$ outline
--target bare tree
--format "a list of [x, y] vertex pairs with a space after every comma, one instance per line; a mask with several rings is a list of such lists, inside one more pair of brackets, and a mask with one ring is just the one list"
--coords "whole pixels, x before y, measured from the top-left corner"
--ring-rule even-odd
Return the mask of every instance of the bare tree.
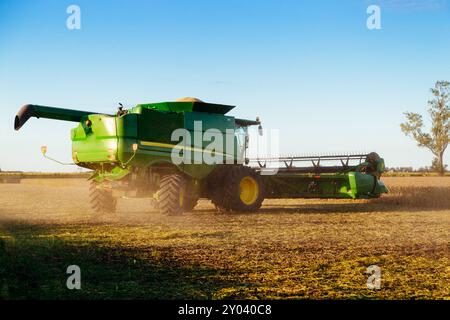
[[404, 113], [406, 117], [406, 122], [401, 124], [401, 130], [408, 136], [412, 137], [417, 143], [419, 147], [424, 147], [430, 150], [435, 157], [435, 165], [438, 169], [439, 173], [443, 176], [445, 169], [443, 158], [445, 151], [450, 141], [450, 82], [446, 81], [438, 81], [431, 90], [434, 98], [427, 103], [429, 107], [428, 111], [431, 121], [431, 132], [427, 133], [423, 132], [424, 126], [422, 117], [420, 114], [409, 112]]

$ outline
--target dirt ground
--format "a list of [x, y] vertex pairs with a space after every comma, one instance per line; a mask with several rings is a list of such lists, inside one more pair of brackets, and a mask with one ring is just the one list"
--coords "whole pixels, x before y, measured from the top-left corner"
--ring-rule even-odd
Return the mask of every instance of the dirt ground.
[[[316, 299], [381, 299], [450, 299], [450, 177], [384, 178], [392, 193], [375, 201], [267, 199], [259, 213], [243, 214], [217, 214], [209, 201], [203, 200], [195, 210], [180, 216], [164, 216], [152, 209], [150, 201], [145, 199], [120, 199], [116, 215], [93, 216], [89, 208], [87, 182], [75, 179], [62, 179], [23, 180], [21, 184], [0, 184], [0, 298], [13, 299], [31, 298], [40, 299], [131, 299], [263, 299], [311, 298]], [[82, 290], [68, 290], [66, 269], [70, 264], [81, 267]], [[373, 291], [367, 288], [367, 267], [377, 265], [381, 271], [381, 288]]]

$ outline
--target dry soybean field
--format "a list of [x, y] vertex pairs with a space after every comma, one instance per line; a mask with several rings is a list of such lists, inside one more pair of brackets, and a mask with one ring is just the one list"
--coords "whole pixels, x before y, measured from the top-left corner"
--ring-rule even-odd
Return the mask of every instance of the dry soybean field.
[[[117, 213], [113, 215], [94, 216], [89, 210], [87, 181], [79, 179], [28, 179], [19, 184], [0, 184], [0, 299], [181, 299], [381, 299], [450, 299], [450, 177], [391, 177], [383, 179], [391, 190], [390, 194], [374, 201], [322, 200], [266, 200], [260, 212], [247, 214], [217, 214], [209, 201], [203, 199], [195, 210], [180, 216], [165, 216], [152, 209], [150, 201], [145, 199], [120, 199]], [[66, 270], [70, 264], [81, 268], [81, 290], [68, 290]], [[373, 291], [367, 288], [367, 267], [377, 265], [381, 271], [381, 288]]]

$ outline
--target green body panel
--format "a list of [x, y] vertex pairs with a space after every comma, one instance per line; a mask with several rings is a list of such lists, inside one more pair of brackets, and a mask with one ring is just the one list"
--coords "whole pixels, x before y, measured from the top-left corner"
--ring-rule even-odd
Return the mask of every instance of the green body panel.
[[[193, 178], [202, 179], [209, 175], [214, 169], [216, 165], [209, 165], [201, 162], [201, 155], [211, 141], [204, 141], [199, 145], [194, 144], [194, 138], [198, 135], [202, 136], [208, 129], [218, 129], [223, 137], [223, 143], [214, 150], [219, 154], [223, 154], [223, 160], [232, 158], [237, 162], [243, 162], [243, 154], [235, 151], [240, 150], [238, 138], [234, 134], [236, 128], [235, 117], [205, 112], [215, 110], [222, 113], [232, 108], [231, 106], [205, 104], [201, 112], [192, 110], [199, 110], [201, 107], [195, 107], [196, 103], [188, 102], [167, 103], [139, 105], [132, 109], [126, 114], [118, 116], [99, 115], [95, 114], [83, 117], [79, 125], [72, 130], [73, 151], [73, 158], [76, 164], [88, 168], [95, 168], [104, 164], [122, 167], [129, 166], [147, 167], [160, 163], [172, 164], [172, 149], [181, 142], [181, 139], [172, 141], [172, 132], [177, 129], [184, 128], [189, 132], [191, 139], [184, 139], [182, 153], [189, 153], [192, 164], [179, 164], [178, 168]], [[232, 139], [234, 144], [234, 152], [226, 156], [226, 139]], [[134, 155], [132, 148], [133, 143], [138, 143], [138, 149]], [[107, 180], [114, 180], [116, 175], [108, 175]], [[85, 123], [90, 119], [90, 127]], [[200, 162], [193, 162], [198, 158]], [[119, 174], [118, 179], [122, 179]]]
[[[111, 116], [95, 114], [85, 117], [83, 120], [78, 126], [71, 131], [73, 160], [77, 163], [97, 163], [117, 161], [118, 151], [118, 144], [116, 124], [116, 118]], [[90, 120], [92, 124], [89, 128], [84, 121]]]

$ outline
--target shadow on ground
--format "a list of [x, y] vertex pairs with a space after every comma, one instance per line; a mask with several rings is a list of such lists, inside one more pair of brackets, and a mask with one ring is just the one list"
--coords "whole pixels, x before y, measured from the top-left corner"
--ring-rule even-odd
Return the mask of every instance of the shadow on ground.
[[[147, 248], [123, 247], [113, 243], [95, 242], [83, 239], [64, 240], [49, 236], [63, 226], [19, 223], [13, 221], [0, 221], [0, 299], [211, 299], [222, 288], [241, 286], [244, 284], [223, 280], [226, 270], [218, 270], [188, 263], [176, 262], [171, 260], [170, 252], [166, 253], [164, 249], [152, 247]], [[81, 290], [68, 290], [65, 284], [70, 274], [66, 274], [68, 265], [78, 265], [81, 269]]]

